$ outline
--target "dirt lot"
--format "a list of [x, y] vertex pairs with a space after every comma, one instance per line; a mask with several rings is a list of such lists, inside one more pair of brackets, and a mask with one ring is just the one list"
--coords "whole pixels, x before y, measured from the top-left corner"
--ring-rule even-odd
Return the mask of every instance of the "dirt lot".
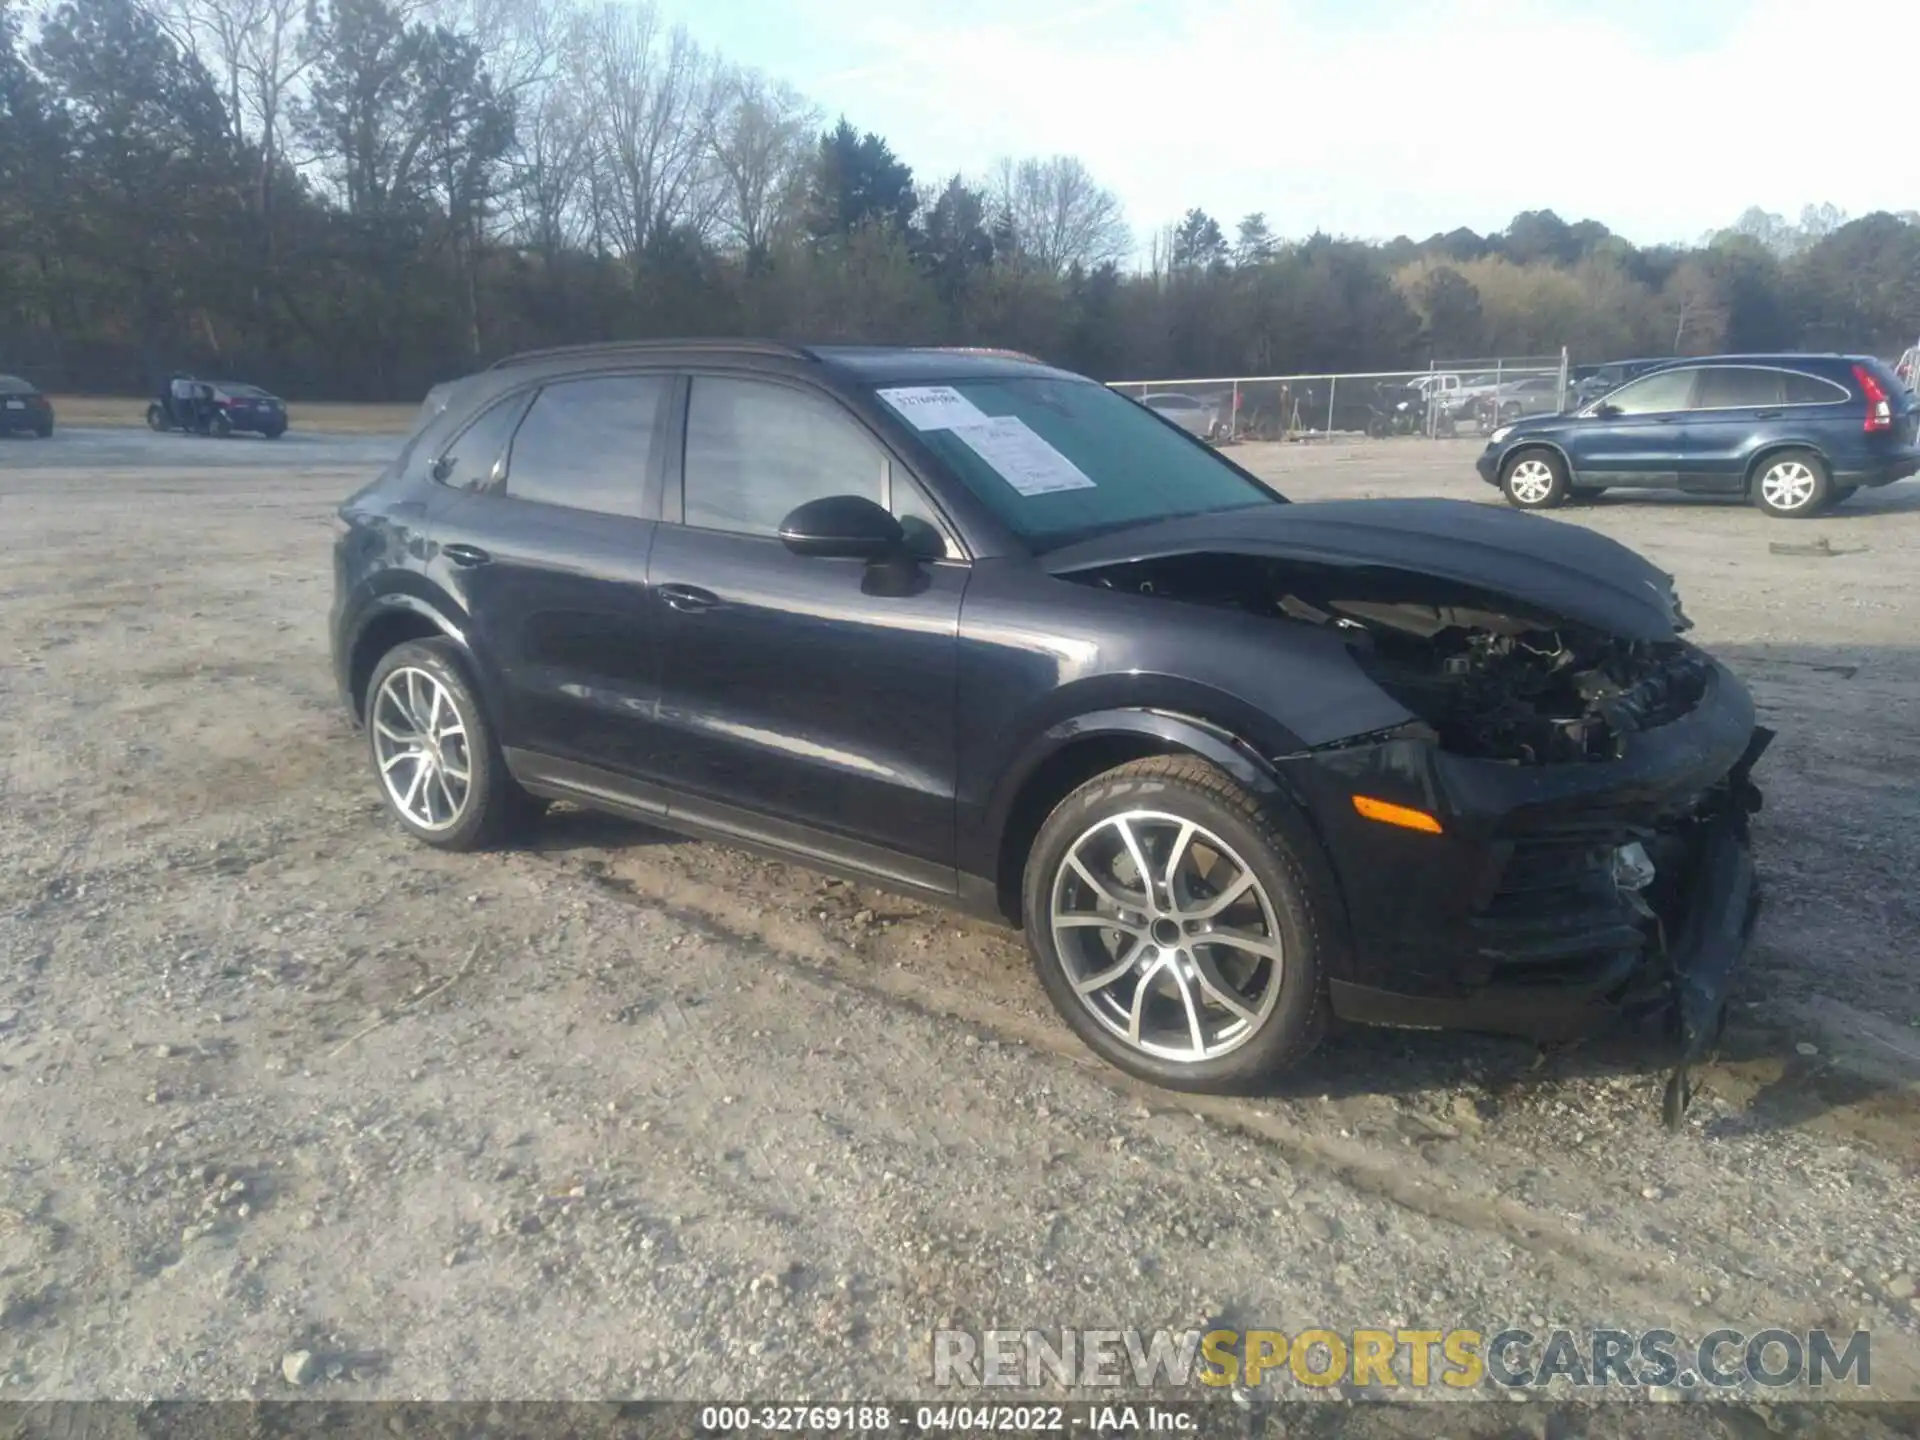
[[[578, 813], [556, 813], [529, 851], [451, 858], [407, 842], [383, 817], [358, 743], [337, 709], [325, 657], [331, 507], [365, 478], [379, 441], [253, 444], [73, 434], [0, 450], [0, 1397], [223, 1396], [304, 1393], [333, 1397], [898, 1396], [926, 1393], [928, 1332], [937, 1326], [1531, 1326], [1871, 1328], [1876, 1390], [1920, 1398], [1920, 901], [1920, 794], [1912, 770], [1920, 721], [1920, 483], [1860, 496], [1832, 518], [1790, 525], [1740, 507], [1612, 496], [1564, 515], [1639, 546], [1677, 574], [1700, 637], [1744, 673], [1780, 738], [1758, 775], [1769, 794], [1757, 837], [1770, 898], [1728, 1048], [1679, 1137], [1656, 1124], [1660, 1078], [1631, 1041], [1537, 1059], [1527, 1047], [1445, 1035], [1347, 1032], [1258, 1101], [1189, 1100], [1139, 1087], [1094, 1064], [1051, 1016], [1013, 936], [796, 870]], [[1471, 444], [1410, 441], [1240, 451], [1298, 497], [1435, 493], [1492, 501], [1470, 472]], [[1825, 537], [1832, 554], [1775, 554]]]

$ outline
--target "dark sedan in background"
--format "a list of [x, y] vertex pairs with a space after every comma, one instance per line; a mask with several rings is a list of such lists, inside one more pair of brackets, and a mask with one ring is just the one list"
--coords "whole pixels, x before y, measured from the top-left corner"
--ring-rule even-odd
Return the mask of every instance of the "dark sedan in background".
[[54, 428], [54, 414], [49, 398], [27, 380], [11, 375], [0, 375], [0, 435], [16, 433], [30, 433], [44, 438], [52, 435]]
[[1866, 356], [1785, 354], [1705, 357], [1664, 365], [1570, 414], [1523, 419], [1494, 430], [1477, 465], [1480, 475], [1521, 509], [1545, 509], [1613, 486], [1676, 489], [1693, 493], [1744, 497], [1771, 515], [1788, 519], [1818, 514], [1865, 486], [1883, 486], [1920, 472], [1920, 419], [1914, 398], [1882, 360]]
[[285, 403], [277, 396], [255, 385], [233, 382], [221, 382], [214, 385], [214, 403], [222, 409], [233, 432], [257, 433], [271, 439], [280, 437], [289, 426]]

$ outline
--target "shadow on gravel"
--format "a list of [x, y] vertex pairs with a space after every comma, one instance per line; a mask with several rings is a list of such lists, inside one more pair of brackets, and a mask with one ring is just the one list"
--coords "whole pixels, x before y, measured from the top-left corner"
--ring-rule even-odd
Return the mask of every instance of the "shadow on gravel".
[[608, 814], [567, 806], [549, 810], [523, 848], [537, 854], [563, 854], [579, 850], [618, 849], [622, 850], [654, 845], [694, 844], [690, 839], [643, 823]]

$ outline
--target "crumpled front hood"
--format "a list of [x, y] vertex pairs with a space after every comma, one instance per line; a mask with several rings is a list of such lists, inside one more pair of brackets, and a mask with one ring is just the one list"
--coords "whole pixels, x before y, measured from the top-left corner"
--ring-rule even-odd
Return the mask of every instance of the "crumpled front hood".
[[1441, 578], [1514, 599], [1560, 619], [1585, 624], [1627, 641], [1669, 641], [1689, 626], [1674, 596], [1671, 577], [1631, 549], [1579, 525], [1554, 521], [1499, 506], [1435, 499], [1273, 504], [1152, 523], [1091, 539], [1041, 556], [1041, 564], [1056, 576], [1128, 562], [1199, 553], [1250, 555], [1361, 567], [1380, 567]]

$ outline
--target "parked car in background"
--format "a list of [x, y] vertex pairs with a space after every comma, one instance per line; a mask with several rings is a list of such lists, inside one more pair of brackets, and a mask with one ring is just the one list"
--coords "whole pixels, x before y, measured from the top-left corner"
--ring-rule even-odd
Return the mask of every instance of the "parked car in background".
[[1920, 408], [1883, 360], [1861, 356], [1791, 354], [1694, 358], [1653, 370], [1572, 414], [1535, 417], [1496, 428], [1477, 464], [1480, 475], [1521, 509], [1545, 509], [1614, 486], [1673, 488], [1697, 494], [1743, 496], [1771, 515], [1792, 518], [1818, 514], [1865, 486], [1882, 486], [1920, 472]]
[[49, 398], [29, 381], [16, 376], [0, 374], [0, 435], [27, 432], [43, 438], [51, 436], [54, 429], [54, 413]]
[[156, 431], [176, 430], [222, 437], [238, 432], [259, 434], [274, 440], [286, 432], [288, 421], [284, 401], [259, 387], [237, 382], [209, 382], [176, 376], [148, 406], [146, 417], [148, 427]]
[[1462, 385], [1462, 376], [1452, 372], [1432, 372], [1413, 376], [1406, 382], [1407, 386], [1418, 394], [1423, 405], [1451, 411], [1458, 401], [1458, 394]]
[[288, 429], [288, 418], [284, 400], [256, 385], [233, 382], [217, 382], [214, 387], [214, 403], [223, 408], [233, 431], [258, 433], [270, 439], [278, 439]]
[[1658, 368], [1675, 363], [1674, 357], [1660, 357], [1609, 362], [1595, 366], [1581, 367], [1575, 372], [1572, 403], [1575, 408], [1586, 405], [1633, 379]]
[[503, 844], [560, 799], [744, 846], [1022, 926], [1041, 983], [1067, 1023], [1103, 1058], [1178, 1089], [1232, 1089], [1298, 1061], [1333, 1017], [1563, 1038], [1626, 1018], [1668, 1019], [1682, 1068], [1712, 1044], [1758, 902], [1746, 828], [1765, 732], [1738, 677], [1691, 644], [1670, 576], [1605, 535], [1480, 505], [1436, 499], [1289, 502], [1255, 476], [1100, 384], [1034, 362], [918, 350], [733, 342], [639, 342], [517, 357], [459, 383], [379, 477], [340, 506], [330, 630], [340, 697], [365, 734], [367, 779], [399, 827], [452, 852]]
[[1222, 406], [1216, 401], [1178, 393], [1153, 393], [1141, 396], [1139, 402], [1189, 433], [1203, 439], [1217, 438], [1223, 431]]
[[1537, 375], [1506, 382], [1480, 396], [1475, 405], [1476, 416], [1483, 434], [1502, 424], [1507, 424], [1527, 416], [1560, 412], [1564, 395], [1557, 375]]
[[1471, 420], [1477, 413], [1480, 400], [1498, 389], [1513, 378], [1493, 372], [1467, 374], [1461, 376], [1458, 385], [1450, 390], [1446, 398], [1456, 419]]

